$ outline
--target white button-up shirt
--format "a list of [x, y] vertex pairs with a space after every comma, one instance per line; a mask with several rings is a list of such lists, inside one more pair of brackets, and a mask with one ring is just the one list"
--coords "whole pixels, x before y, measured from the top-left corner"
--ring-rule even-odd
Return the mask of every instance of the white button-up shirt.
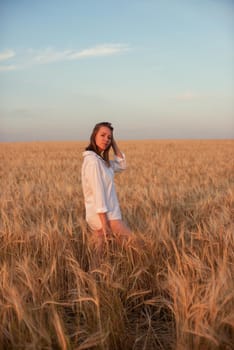
[[86, 213], [86, 220], [93, 229], [101, 229], [101, 222], [98, 213], [107, 213], [108, 220], [121, 219], [121, 214], [114, 184], [114, 172], [120, 172], [126, 168], [126, 164], [125, 155], [123, 154], [123, 158], [115, 156], [113, 160], [110, 161], [110, 167], [108, 167], [103, 159], [93, 151], [85, 151], [83, 154], [84, 159], [81, 172], [82, 178], [82, 185], [85, 203]]

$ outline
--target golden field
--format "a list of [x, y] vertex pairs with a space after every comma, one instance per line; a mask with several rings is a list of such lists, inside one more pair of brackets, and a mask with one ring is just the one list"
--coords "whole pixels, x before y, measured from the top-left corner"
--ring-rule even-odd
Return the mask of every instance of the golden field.
[[100, 266], [93, 268], [91, 262], [94, 254], [84, 218], [84, 208], [80, 174], [82, 155], [86, 142], [42, 143], [0, 143], [0, 181], [1, 185], [0, 202], [0, 252], [0, 349], [74, 349], [149, 350], [154, 349], [197, 350], [232, 350], [234, 342], [234, 226], [233, 210], [234, 188], [234, 141], [227, 140], [193, 141], [172, 141], [121, 141], [120, 145], [127, 158], [128, 168], [124, 173], [116, 175], [116, 187], [124, 220], [128, 223], [135, 235], [145, 241], [141, 248], [133, 242], [120, 247], [113, 241], [108, 243]]

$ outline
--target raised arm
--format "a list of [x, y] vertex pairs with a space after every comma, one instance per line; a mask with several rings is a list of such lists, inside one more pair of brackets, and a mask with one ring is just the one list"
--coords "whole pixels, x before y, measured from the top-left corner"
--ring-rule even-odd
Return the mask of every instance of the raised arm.
[[113, 136], [112, 143], [112, 148], [115, 155], [116, 156], [123, 159], [124, 157], [119, 148]]

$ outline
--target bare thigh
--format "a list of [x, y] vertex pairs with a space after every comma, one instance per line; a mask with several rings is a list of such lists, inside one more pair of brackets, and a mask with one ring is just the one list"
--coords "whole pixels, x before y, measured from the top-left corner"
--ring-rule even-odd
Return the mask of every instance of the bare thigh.
[[[132, 232], [128, 226], [121, 220], [109, 220], [109, 222], [111, 229], [114, 234], [121, 235], [131, 235], [132, 233]], [[94, 235], [99, 237], [103, 235], [104, 235], [103, 230], [104, 229], [95, 230], [91, 229], [91, 231]]]
[[112, 232], [117, 235], [124, 236], [128, 236], [132, 235], [132, 233], [129, 227], [121, 220], [111, 220], [109, 221], [111, 228]]
[[[132, 238], [133, 238], [132, 232], [128, 226], [121, 220], [109, 220], [110, 227], [113, 234], [117, 239], [120, 242], [127, 241]], [[102, 229], [98, 230], [92, 230], [92, 237], [91, 241], [95, 242], [98, 246], [99, 245], [103, 244], [106, 239], [111, 238], [111, 236], [108, 236], [106, 237]]]

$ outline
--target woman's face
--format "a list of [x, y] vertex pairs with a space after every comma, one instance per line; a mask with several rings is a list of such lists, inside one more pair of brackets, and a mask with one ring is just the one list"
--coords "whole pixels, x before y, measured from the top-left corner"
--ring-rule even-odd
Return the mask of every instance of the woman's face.
[[97, 133], [95, 139], [96, 144], [99, 150], [102, 151], [106, 150], [111, 143], [112, 139], [112, 134], [111, 130], [107, 127], [103, 126], [102, 128], [101, 126]]

